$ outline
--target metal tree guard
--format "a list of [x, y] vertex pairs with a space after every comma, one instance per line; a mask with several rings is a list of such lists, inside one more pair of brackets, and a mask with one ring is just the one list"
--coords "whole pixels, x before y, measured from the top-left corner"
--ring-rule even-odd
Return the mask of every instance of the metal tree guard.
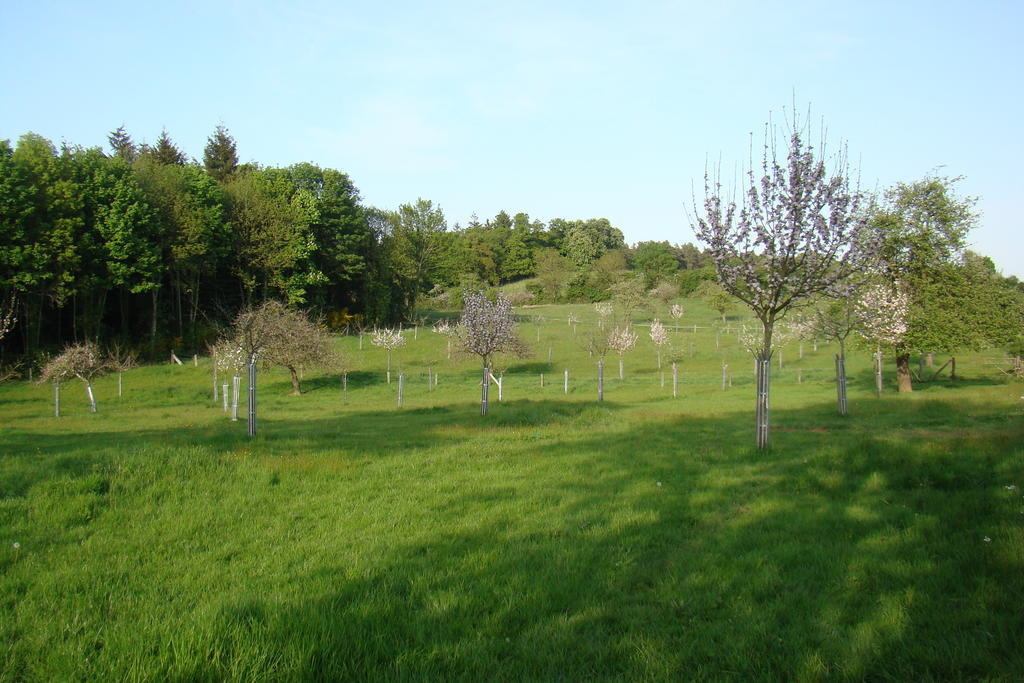
[[766, 448], [769, 441], [769, 397], [770, 375], [770, 359], [757, 359], [757, 378], [756, 437], [757, 446], [759, 450]]
[[847, 382], [845, 368], [845, 359], [842, 355], [836, 354], [835, 357], [838, 408], [840, 415], [847, 415]]
[[257, 373], [256, 366], [256, 357], [254, 353], [250, 358], [248, 369], [248, 418], [247, 433], [250, 438], [254, 438], [257, 432], [256, 415], [256, 377]]

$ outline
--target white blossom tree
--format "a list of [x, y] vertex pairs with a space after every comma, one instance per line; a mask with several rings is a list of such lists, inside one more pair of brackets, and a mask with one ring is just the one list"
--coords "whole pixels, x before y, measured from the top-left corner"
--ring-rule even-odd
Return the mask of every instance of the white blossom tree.
[[[237, 420], [238, 405], [241, 385], [241, 376], [249, 361], [248, 355], [237, 340], [227, 337], [218, 340], [210, 349], [213, 360], [215, 373], [230, 374], [231, 378], [231, 420]], [[228, 396], [226, 392], [223, 399], [228, 404]]]
[[376, 329], [371, 336], [371, 342], [376, 346], [386, 349], [387, 365], [387, 382], [391, 384], [391, 369], [392, 351], [405, 345], [406, 340], [399, 329], [392, 330], [388, 329]]
[[446, 353], [448, 359], [451, 360], [451, 353], [452, 339], [456, 332], [457, 326], [447, 319], [441, 319], [432, 326], [432, 330], [436, 333], [447, 338]]
[[666, 346], [669, 342], [669, 338], [668, 331], [659, 319], [654, 319], [651, 324], [650, 333], [650, 337], [657, 350], [658, 369], [660, 370], [662, 366], [662, 347]]
[[624, 355], [634, 347], [638, 339], [638, 336], [627, 323], [623, 325], [615, 327], [609, 334], [608, 339], [608, 346], [618, 354], [619, 358], [619, 380], [624, 379]]
[[757, 448], [768, 446], [769, 362], [773, 353], [775, 325], [791, 309], [802, 304], [814, 296], [831, 291], [852, 276], [864, 272], [875, 259], [877, 250], [868, 237], [866, 210], [868, 199], [851, 185], [845, 149], [831, 156], [832, 170], [826, 168], [827, 149], [823, 138], [817, 150], [806, 141], [812, 132], [794, 116], [788, 134], [788, 144], [781, 151], [773, 127], [767, 125], [759, 178], [752, 167], [748, 170], [745, 190], [739, 203], [727, 198], [721, 183], [706, 172], [702, 212], [695, 205], [697, 238], [709, 245], [719, 281], [725, 291], [748, 306], [761, 324], [761, 340], [753, 354], [758, 361]]
[[683, 316], [685, 311], [683, 306], [679, 304], [673, 304], [669, 311], [670, 316], [676, 321], [675, 323], [676, 331], [679, 332], [679, 327], [680, 321]]
[[[864, 288], [856, 302], [857, 315], [861, 328], [860, 333], [875, 345], [875, 371], [876, 391], [880, 396], [883, 390], [882, 377], [882, 347], [887, 346], [899, 349], [903, 345], [909, 331], [910, 296], [897, 280], [893, 285], [875, 284]], [[897, 372], [898, 383], [906, 382], [909, 386], [909, 377]]]
[[483, 291], [478, 290], [464, 293], [464, 309], [456, 330], [456, 337], [463, 351], [480, 357], [482, 361], [481, 415], [488, 414], [488, 400], [492, 358], [496, 354], [503, 353], [522, 357], [526, 354], [527, 348], [517, 335], [515, 320], [510, 299], [499, 293], [493, 302], [487, 298]]

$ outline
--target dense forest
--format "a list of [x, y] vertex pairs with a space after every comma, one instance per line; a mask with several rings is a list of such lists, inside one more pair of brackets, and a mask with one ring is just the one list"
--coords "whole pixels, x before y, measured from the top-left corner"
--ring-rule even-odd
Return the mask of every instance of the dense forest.
[[531, 277], [529, 291], [533, 301], [595, 301], [607, 298], [611, 287], [631, 269], [648, 289], [663, 281], [687, 291], [713, 276], [704, 253], [692, 245], [647, 242], [627, 247], [622, 232], [605, 219], [539, 221], [520, 211], [449, 227], [441, 208], [423, 198], [392, 211], [364, 205], [352, 180], [343, 172], [304, 162], [283, 168], [240, 163], [236, 142], [220, 125], [208, 139], [202, 160], [190, 160], [164, 131], [153, 145], [137, 145], [123, 127], [108, 135], [109, 149], [54, 144], [38, 134], [26, 133], [14, 144], [0, 140], [0, 327], [5, 329], [0, 347], [5, 358], [45, 354], [69, 342], [90, 339], [154, 357], [172, 348], [198, 352], [237, 311], [271, 297], [312, 309], [337, 330], [347, 325], [393, 324], [415, 318], [418, 304], [454, 306], [467, 286], [497, 286]]
[[[688, 243], [641, 242], [628, 247], [621, 231], [604, 218], [536, 220], [523, 211], [449, 226], [441, 208], [422, 198], [392, 210], [363, 205], [358, 190], [346, 173], [304, 162], [281, 168], [239, 162], [236, 142], [221, 125], [207, 139], [202, 161], [189, 159], [164, 130], [153, 145], [135, 143], [123, 127], [108, 135], [109, 149], [54, 144], [38, 134], [26, 133], [14, 144], [0, 140], [0, 366], [20, 359], [31, 366], [68, 343], [90, 340], [142, 357], [158, 358], [173, 348], [185, 353], [202, 352], [238, 312], [270, 298], [311, 310], [335, 331], [418, 320], [423, 309], [459, 309], [463, 292], [526, 281], [512, 288], [515, 303], [602, 302], [624, 287], [665, 300], [697, 292], [724, 316], [736, 303], [717, 285], [709, 254]], [[966, 296], [957, 287], [920, 301], [916, 308], [955, 312], [962, 304], [984, 300], [1021, 299], [1022, 283], [999, 275], [990, 259], [961, 249], [951, 266], [993, 295]]]

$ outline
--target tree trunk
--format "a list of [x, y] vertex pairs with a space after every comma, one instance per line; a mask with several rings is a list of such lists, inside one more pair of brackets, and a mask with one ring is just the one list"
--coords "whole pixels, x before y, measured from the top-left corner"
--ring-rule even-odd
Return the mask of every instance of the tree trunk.
[[288, 366], [290, 373], [291, 382], [293, 391], [292, 389], [291, 395], [296, 396], [301, 395], [301, 390], [300, 381], [297, 370], [294, 366]]
[[86, 391], [90, 404], [90, 411], [96, 414], [97, 410], [97, 406], [94, 394], [93, 387], [91, 382], [86, 382]]
[[896, 358], [897, 380], [898, 392], [903, 393], [913, 391], [910, 369], [910, 353], [900, 353]]
[[603, 401], [603, 371], [604, 367], [603, 360], [598, 360], [598, 380], [597, 384], [598, 402]]
[[622, 380], [624, 379], [624, 366], [623, 359], [621, 356], [619, 359], [619, 379]]
[[158, 294], [159, 288], [155, 287], [152, 291], [152, 310], [150, 332], [150, 354], [155, 356], [158, 314]]

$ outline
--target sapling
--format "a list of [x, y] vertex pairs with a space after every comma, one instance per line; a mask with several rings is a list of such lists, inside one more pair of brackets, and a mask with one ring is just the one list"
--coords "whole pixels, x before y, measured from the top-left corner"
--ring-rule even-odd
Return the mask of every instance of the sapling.
[[616, 327], [609, 333], [608, 340], [608, 345], [612, 350], [616, 351], [619, 357], [619, 380], [624, 379], [624, 355], [635, 346], [639, 336], [627, 325]]
[[[214, 358], [214, 365], [216, 369], [225, 374], [230, 373], [232, 380], [231, 384], [232, 390], [230, 403], [231, 407], [231, 420], [237, 422], [241, 376], [249, 360], [246, 352], [238, 341], [230, 338], [224, 338], [215, 343], [211, 348]], [[227, 390], [228, 384], [224, 383], [222, 388], [224, 392], [223, 401], [227, 413], [228, 399]]]
[[118, 391], [118, 398], [122, 397], [123, 393], [123, 373], [138, 366], [134, 354], [122, 350], [116, 343], [108, 352], [108, 358], [109, 368], [117, 373]]
[[671, 306], [669, 312], [670, 316], [675, 320], [676, 332], [678, 332], [680, 328], [680, 321], [684, 314], [684, 307], [679, 304], [675, 304]]
[[[598, 329], [593, 329], [586, 335], [585, 342], [586, 349], [591, 357], [597, 356], [597, 401], [603, 401], [604, 377], [604, 361], [607, 354], [611, 348], [609, 340], [610, 334]], [[566, 370], [566, 392], [568, 389], [568, 370]]]
[[49, 361], [43, 368], [39, 382], [44, 383], [52, 382], [59, 383], [69, 378], [76, 377], [84, 383], [91, 412], [98, 412], [97, 404], [93, 388], [93, 380], [107, 373], [110, 367], [109, 360], [101, 354], [97, 345], [91, 342], [86, 342], [66, 347], [62, 353]]
[[659, 319], [654, 319], [651, 324], [649, 335], [657, 350], [658, 369], [660, 370], [662, 366], [662, 347], [666, 346], [669, 342], [669, 338], [668, 331]]
[[402, 335], [400, 329], [391, 330], [389, 329], [379, 329], [374, 331], [371, 338], [371, 342], [375, 345], [386, 350], [387, 364], [387, 383], [391, 384], [391, 363], [393, 350], [405, 346], [406, 340]]
[[797, 333], [800, 337], [813, 336], [836, 342], [839, 348], [839, 353], [835, 355], [836, 382], [838, 410], [840, 415], [847, 415], [846, 371], [845, 366], [847, 341], [851, 334], [862, 332], [863, 326], [862, 320], [858, 314], [859, 305], [852, 292], [846, 292], [844, 296], [840, 296], [832, 300], [826, 300], [814, 313], [812, 317], [799, 320], [796, 325]]
[[436, 333], [441, 335], [447, 338], [446, 351], [447, 359], [451, 361], [452, 339], [456, 331], [455, 327], [449, 319], [441, 319], [432, 326], [432, 330]]
[[511, 302], [503, 294], [498, 294], [493, 302], [487, 298], [483, 291], [464, 292], [464, 310], [457, 328], [456, 337], [463, 351], [479, 356], [482, 360], [481, 415], [487, 415], [488, 408], [489, 383], [491, 379], [490, 363], [494, 355], [499, 353], [515, 355], [521, 357], [526, 356], [527, 348], [517, 335]]

